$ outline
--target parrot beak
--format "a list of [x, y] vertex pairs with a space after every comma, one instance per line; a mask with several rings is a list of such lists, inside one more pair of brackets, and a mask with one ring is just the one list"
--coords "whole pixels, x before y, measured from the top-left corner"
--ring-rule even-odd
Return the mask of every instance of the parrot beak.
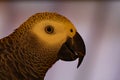
[[58, 58], [65, 61], [73, 61], [77, 59], [78, 58], [79, 58], [78, 61], [79, 59], [78, 63], [77, 68], [79, 67], [85, 55], [86, 51], [84, 42], [82, 38], [78, 33], [77, 31], [75, 35], [73, 38], [68, 38], [66, 42], [63, 44], [58, 54]]

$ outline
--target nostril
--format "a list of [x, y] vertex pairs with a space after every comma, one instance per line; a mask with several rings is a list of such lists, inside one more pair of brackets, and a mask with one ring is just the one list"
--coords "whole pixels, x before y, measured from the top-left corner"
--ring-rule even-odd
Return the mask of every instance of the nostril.
[[73, 32], [73, 29], [70, 29], [70, 32]]

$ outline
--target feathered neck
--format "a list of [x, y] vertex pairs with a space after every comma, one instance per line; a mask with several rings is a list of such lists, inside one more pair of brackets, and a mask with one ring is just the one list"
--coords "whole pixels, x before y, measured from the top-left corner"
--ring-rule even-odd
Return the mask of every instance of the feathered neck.
[[[57, 60], [57, 55], [53, 53], [57, 53], [56, 52], [54, 49], [53, 52], [49, 49], [43, 48], [42, 43], [39, 42], [36, 36], [36, 35], [33, 34], [29, 31], [24, 32], [22, 28], [18, 30], [17, 30], [7, 37], [0, 40], [0, 44], [4, 50], [2, 51], [7, 55], [6, 59], [8, 63], [9, 61], [8, 66], [12, 69], [11, 74], [16, 75], [14, 76], [22, 80], [25, 79], [34, 80], [32, 79], [37, 80], [43, 80], [47, 71], [58, 59]], [[6, 52], [7, 50], [7, 54]]]

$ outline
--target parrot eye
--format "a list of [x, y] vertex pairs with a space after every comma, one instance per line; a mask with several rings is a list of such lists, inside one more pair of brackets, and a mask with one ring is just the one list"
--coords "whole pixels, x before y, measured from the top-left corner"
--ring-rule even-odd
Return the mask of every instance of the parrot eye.
[[54, 31], [54, 30], [53, 26], [49, 25], [45, 27], [45, 32], [49, 34], [53, 33]]

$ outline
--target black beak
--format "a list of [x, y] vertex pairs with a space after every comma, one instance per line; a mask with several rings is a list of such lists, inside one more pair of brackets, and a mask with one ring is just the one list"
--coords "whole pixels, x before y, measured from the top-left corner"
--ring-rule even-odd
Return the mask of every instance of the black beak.
[[78, 63], [77, 68], [79, 67], [85, 55], [86, 51], [84, 42], [81, 36], [76, 32], [75, 36], [72, 38], [68, 38], [67, 40], [62, 46], [58, 54], [58, 58], [65, 61], [73, 61], [77, 59], [78, 57], [79, 59]]

